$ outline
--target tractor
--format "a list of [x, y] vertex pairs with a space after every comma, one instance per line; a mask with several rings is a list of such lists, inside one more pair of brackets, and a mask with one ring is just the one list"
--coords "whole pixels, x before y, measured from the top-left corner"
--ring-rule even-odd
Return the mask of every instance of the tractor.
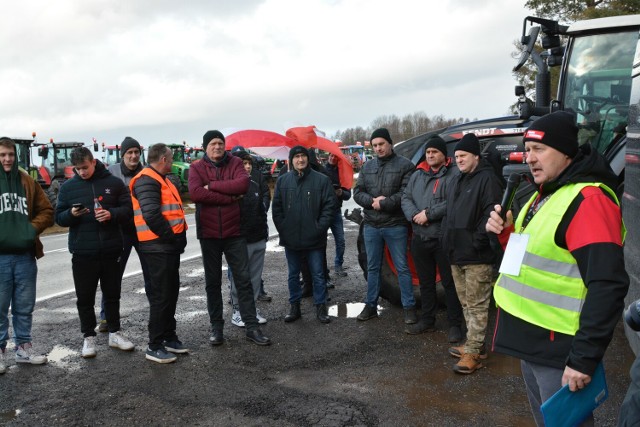
[[38, 146], [38, 155], [42, 160], [41, 165], [38, 169], [38, 176], [37, 180], [45, 191], [52, 205], [55, 208], [60, 187], [64, 181], [74, 176], [74, 171], [70, 159], [71, 150], [85, 145], [81, 142], [54, 142], [52, 138], [48, 144], [42, 144]]
[[173, 162], [171, 172], [168, 177], [180, 192], [188, 192], [188, 180], [190, 164], [187, 160], [187, 153], [186, 142], [181, 144], [167, 144], [167, 147], [171, 149], [173, 154]]

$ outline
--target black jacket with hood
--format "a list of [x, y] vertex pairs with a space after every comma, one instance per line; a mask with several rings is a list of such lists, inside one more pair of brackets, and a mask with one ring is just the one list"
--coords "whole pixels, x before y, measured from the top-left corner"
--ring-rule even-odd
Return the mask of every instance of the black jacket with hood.
[[[301, 173], [294, 169], [279, 177], [277, 181], [272, 204], [273, 221], [279, 233], [280, 245], [293, 250], [299, 250], [320, 249], [326, 246], [327, 231], [333, 219], [335, 202], [336, 198], [329, 178], [321, 173], [313, 170], [309, 164]], [[290, 155], [289, 164], [292, 165], [292, 156]]]
[[[574, 337], [545, 329], [522, 320], [498, 308], [493, 344], [493, 351], [507, 354], [525, 360], [561, 369], [567, 366], [591, 376], [612, 338], [615, 327], [621, 316], [629, 283], [629, 278], [625, 269], [623, 249], [621, 245], [598, 240], [594, 242], [584, 242], [570, 253], [576, 260], [587, 291], [585, 301], [580, 314], [579, 328]], [[541, 198], [551, 195], [561, 186], [571, 183], [600, 182], [615, 190], [618, 183], [606, 160], [589, 145], [585, 143], [569, 166], [553, 181], [543, 185], [539, 188]], [[578, 220], [576, 214], [583, 203], [591, 203], [584, 196], [584, 189], [569, 206], [555, 234], [555, 241], [558, 246], [567, 248], [566, 236], [570, 225]], [[620, 223], [615, 221], [593, 221], [593, 214], [580, 215], [581, 220], [587, 222], [587, 227], [598, 226], [609, 227], [610, 234], [620, 233]]]
[[[55, 220], [58, 225], [69, 228], [68, 244], [69, 250], [73, 255], [92, 256], [118, 256], [122, 252], [123, 244], [121, 230], [121, 226], [128, 224], [132, 219], [133, 214], [130, 193], [123, 181], [113, 176], [100, 161], [96, 159], [95, 173], [88, 179], [83, 179], [77, 174], [61, 186], [55, 212]], [[110, 212], [111, 220], [99, 223], [94, 216], [94, 201], [97, 197], [102, 207]], [[79, 203], [90, 209], [89, 213], [76, 217], [71, 214], [72, 204]]]
[[467, 173], [456, 172], [449, 184], [446, 197], [447, 203], [446, 215], [443, 221], [443, 246], [452, 265], [491, 264], [495, 262], [496, 255], [490, 243], [489, 236], [485, 229], [486, 223], [495, 205], [500, 203], [503, 190], [500, 181], [491, 165], [481, 157], [478, 164], [473, 172]]

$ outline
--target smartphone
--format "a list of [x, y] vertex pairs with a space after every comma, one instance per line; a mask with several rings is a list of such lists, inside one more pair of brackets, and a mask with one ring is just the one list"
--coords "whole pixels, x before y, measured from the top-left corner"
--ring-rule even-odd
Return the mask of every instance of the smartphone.
[[71, 206], [74, 208], [78, 208], [77, 209], [81, 210], [85, 209], [85, 206], [83, 204], [79, 203], [75, 203]]

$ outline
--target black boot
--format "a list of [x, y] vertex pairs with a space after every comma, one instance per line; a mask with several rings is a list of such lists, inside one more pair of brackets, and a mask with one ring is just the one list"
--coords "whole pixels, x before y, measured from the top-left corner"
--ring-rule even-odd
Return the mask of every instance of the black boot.
[[301, 317], [300, 302], [296, 302], [291, 304], [289, 315], [288, 313], [283, 320], [288, 323], [296, 320], [300, 318]]
[[331, 320], [327, 309], [326, 304], [319, 304], [316, 309], [317, 319], [322, 323], [330, 323]]

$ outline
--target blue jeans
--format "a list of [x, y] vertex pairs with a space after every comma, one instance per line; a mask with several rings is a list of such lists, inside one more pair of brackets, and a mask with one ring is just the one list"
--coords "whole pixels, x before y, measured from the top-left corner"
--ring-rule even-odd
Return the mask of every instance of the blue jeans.
[[8, 329], [9, 324], [8, 317], [9, 305], [11, 307], [15, 346], [31, 342], [32, 314], [35, 306], [37, 266], [35, 257], [30, 253], [17, 255], [9, 254], [0, 254], [0, 348], [5, 349], [9, 338]]
[[378, 302], [380, 287], [380, 275], [385, 243], [390, 252], [392, 260], [398, 274], [398, 280], [401, 292], [401, 300], [404, 308], [411, 308], [415, 307], [415, 300], [413, 294], [412, 278], [407, 259], [408, 229], [406, 226], [402, 226], [384, 227], [378, 228], [365, 224], [364, 229], [364, 239], [367, 256], [367, 272], [368, 276], [367, 285], [367, 294], [365, 303], [376, 308]]
[[285, 248], [285, 253], [288, 265], [288, 284], [290, 297], [288, 301], [292, 304], [300, 301], [302, 297], [302, 288], [300, 285], [300, 273], [303, 255], [306, 255], [309, 268], [310, 269], [313, 283], [313, 296], [315, 305], [324, 304], [326, 303], [327, 294], [326, 281], [324, 273], [324, 258], [323, 256], [324, 248], [308, 250], [294, 250]]
[[330, 226], [331, 231], [334, 238], [335, 244], [335, 248], [336, 252], [334, 262], [334, 268], [342, 267], [343, 261], [346, 245], [344, 232], [342, 215], [340, 210], [335, 212], [333, 220]]

